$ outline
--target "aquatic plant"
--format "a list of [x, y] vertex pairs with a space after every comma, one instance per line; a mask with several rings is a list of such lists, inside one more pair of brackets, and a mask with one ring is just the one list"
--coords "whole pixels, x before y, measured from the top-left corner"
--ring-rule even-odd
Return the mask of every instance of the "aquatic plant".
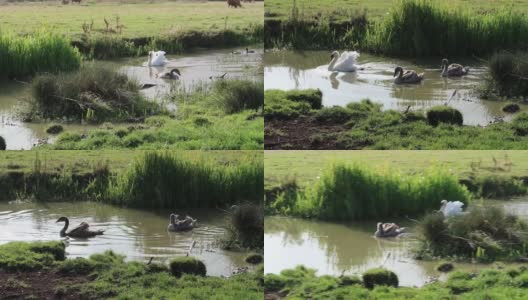
[[379, 220], [388, 217], [419, 215], [438, 208], [442, 199], [456, 199], [467, 204], [470, 200], [470, 193], [465, 187], [459, 184], [456, 177], [443, 170], [428, 170], [421, 174], [411, 175], [403, 175], [393, 170], [387, 170], [383, 172], [375, 171], [359, 165], [335, 164], [324, 171], [319, 181], [309, 188], [299, 197], [294, 207], [289, 209], [295, 214], [323, 219], [340, 220], [350, 220], [373, 219]]
[[432, 126], [436, 126], [440, 123], [454, 124], [459, 126], [463, 124], [463, 118], [462, 114], [458, 110], [445, 105], [441, 106], [436, 106], [431, 108], [427, 111], [426, 116], [428, 121]]
[[243, 201], [259, 201], [263, 195], [263, 162], [251, 157], [232, 163], [221, 164], [213, 160], [199, 159], [195, 161], [181, 158], [178, 153], [164, 152], [149, 152], [134, 161], [130, 168], [116, 177], [109, 185], [108, 192], [108, 200], [115, 204], [146, 208], [177, 208], [181, 209], [188, 208], [225, 207]]
[[216, 105], [222, 108], [224, 112], [228, 114], [237, 113], [246, 110], [257, 110], [263, 107], [264, 103], [264, 86], [262, 81], [256, 82], [245, 80], [218, 80], [213, 85], [212, 90], [211, 101]]
[[198, 259], [191, 257], [179, 257], [171, 260], [169, 265], [172, 274], [177, 277], [180, 277], [185, 274], [189, 274], [201, 276], [206, 276], [206, 267], [204, 263]]
[[219, 240], [222, 247], [226, 249], [263, 249], [264, 245], [264, 218], [263, 209], [261, 206], [254, 204], [241, 204], [231, 208], [226, 220], [226, 234]]
[[69, 40], [63, 36], [46, 30], [38, 30], [30, 35], [21, 36], [0, 30], [0, 68], [1, 72], [0, 77], [15, 77], [32, 75], [42, 72], [51, 72], [56, 73], [60, 71], [69, 71], [78, 69], [81, 62], [81, 56], [78, 50], [70, 46]]
[[406, 56], [436, 56], [440, 57], [455, 56], [484, 55], [489, 54], [501, 49], [507, 49], [511, 50], [528, 48], [528, 22], [523, 13], [510, 6], [499, 7], [488, 12], [478, 13], [462, 7], [451, 9], [444, 4], [440, 4], [435, 1], [425, 0], [398, 0], [392, 7], [388, 15], [368, 28], [362, 45], [364, 49], [383, 54]]
[[477, 205], [469, 208], [466, 214], [446, 219], [440, 213], [435, 213], [425, 216], [419, 223], [417, 228], [421, 238], [421, 246], [418, 251], [420, 256], [452, 257], [468, 259], [472, 258], [482, 261], [491, 261], [499, 259], [513, 260], [526, 255], [526, 247], [528, 240], [526, 233], [528, 225], [517, 216], [505, 212], [503, 208], [495, 206], [485, 207]]
[[108, 67], [94, 64], [84, 64], [79, 71], [72, 73], [51, 74], [39, 75], [33, 81], [31, 86], [33, 97], [29, 114], [46, 119], [65, 118], [95, 122], [99, 122], [107, 120], [125, 120], [150, 114], [161, 110], [158, 105], [144, 99], [139, 92], [139, 85], [125, 75]]
[[528, 92], [528, 80], [526, 79], [528, 76], [528, 53], [524, 52], [519, 52], [499, 51], [492, 55], [488, 62], [488, 79], [486, 82], [485, 90], [489, 93], [497, 93], [498, 95], [510, 97], [515, 96], [525, 96]]
[[379, 285], [383, 285], [397, 287], [399, 283], [397, 275], [392, 271], [381, 268], [377, 268], [368, 270], [362, 275], [363, 281], [365, 287], [371, 289]]

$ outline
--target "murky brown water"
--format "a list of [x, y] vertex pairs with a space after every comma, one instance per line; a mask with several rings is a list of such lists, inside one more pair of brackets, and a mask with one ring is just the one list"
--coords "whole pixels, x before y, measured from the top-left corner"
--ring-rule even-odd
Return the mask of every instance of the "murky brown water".
[[[187, 88], [210, 81], [211, 76], [215, 77], [227, 73], [225, 78], [232, 79], [242, 78], [247, 79], [262, 79], [262, 49], [253, 50], [257, 53], [241, 54], [233, 54], [234, 51], [244, 51], [241, 49], [207, 50], [201, 50], [181, 55], [167, 55], [168, 63], [163, 67], [146, 67], [146, 57], [132, 58], [127, 58], [109, 61], [95, 61], [96, 64], [107, 64], [138, 80], [142, 84], [155, 84], [155, 87], [143, 90], [144, 95], [153, 100], [158, 100], [170, 90], [171, 86], [178, 85]], [[46, 139], [52, 144], [54, 137], [45, 132], [51, 123], [27, 123], [21, 122], [18, 114], [25, 102], [30, 96], [27, 84], [13, 82], [0, 82], [0, 135], [7, 140], [7, 150], [31, 149], [40, 140]], [[168, 72], [173, 68], [178, 68], [182, 74], [181, 80], [165, 80], [155, 77], [159, 73]], [[98, 126], [74, 124], [72, 125], [64, 125], [66, 131], [88, 132]]]
[[188, 213], [198, 220], [200, 226], [192, 231], [181, 233], [175, 233], [166, 231], [170, 212], [166, 211], [152, 212], [118, 207], [90, 202], [28, 203], [14, 203], [0, 202], [0, 244], [15, 241], [60, 240], [59, 232], [62, 228], [63, 223], [55, 223], [60, 216], [67, 216], [70, 220], [70, 226], [76, 226], [84, 221], [89, 222], [91, 229], [105, 229], [104, 235], [88, 239], [69, 239], [66, 250], [68, 257], [85, 257], [111, 249], [117, 253], [126, 255], [128, 260], [148, 260], [152, 256], [156, 262], [167, 262], [171, 258], [186, 255], [192, 242], [197, 241], [190, 254], [204, 261], [207, 267], [208, 275], [214, 276], [229, 275], [238, 267], [247, 265], [244, 261], [245, 253], [220, 250], [215, 244], [216, 239], [224, 234], [224, 214], [220, 211], [192, 211]]
[[[422, 286], [434, 277], [444, 281], [447, 276], [435, 270], [438, 261], [419, 261], [412, 258], [411, 248], [416, 245], [416, 241], [412, 236], [413, 226], [410, 221], [402, 221], [396, 222], [401, 226], [409, 226], [409, 235], [398, 238], [383, 239], [375, 238], [374, 233], [377, 221], [348, 223], [333, 223], [282, 217], [266, 217], [265, 222], [265, 273], [278, 273], [282, 270], [302, 265], [318, 270], [318, 275], [327, 274], [336, 275], [347, 274], [360, 275], [369, 268], [382, 267], [392, 270], [398, 275], [401, 286]], [[484, 205], [504, 205], [507, 210], [519, 214], [528, 219], [528, 199], [505, 202], [501, 201], [486, 201]], [[455, 268], [470, 271], [475, 271], [491, 266], [484, 264], [455, 263]], [[392, 222], [396, 220], [383, 220]]]
[[[376, 102], [382, 103], [385, 109], [405, 110], [409, 106], [414, 110], [428, 108], [446, 103], [455, 89], [458, 94], [449, 101], [449, 105], [458, 109], [463, 113], [465, 125], [485, 125], [499, 117], [507, 120], [512, 117], [503, 113], [501, 109], [504, 103], [480, 99], [475, 92], [475, 87], [483, 81], [485, 69], [480, 62], [473, 60], [457, 60], [457, 62], [471, 67], [469, 75], [461, 78], [443, 78], [440, 74], [441, 57], [437, 61], [425, 60], [416, 62], [407, 60], [375, 56], [362, 53], [357, 63], [365, 70], [354, 73], [334, 73], [327, 71], [326, 67], [330, 61], [330, 53], [326, 51], [277, 51], [264, 53], [264, 73], [266, 89], [297, 89], [318, 88], [323, 91], [323, 105], [327, 106], [342, 105], [368, 98]], [[425, 73], [425, 79], [420, 85], [396, 85], [392, 82], [395, 66], [402, 66], [405, 70], [410, 69]], [[522, 110], [527, 110], [528, 106], [523, 106]]]

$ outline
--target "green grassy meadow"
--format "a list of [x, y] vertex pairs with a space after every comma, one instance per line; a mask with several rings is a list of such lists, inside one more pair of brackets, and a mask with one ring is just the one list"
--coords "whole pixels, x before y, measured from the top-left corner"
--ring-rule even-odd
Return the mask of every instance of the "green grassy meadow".
[[482, 151], [464, 150], [430, 151], [425, 150], [417, 151], [393, 151], [389, 150], [379, 151], [373, 150], [351, 151], [296, 151], [274, 150], [265, 152], [264, 156], [265, 176], [265, 188], [269, 189], [279, 185], [287, 178], [295, 177], [300, 186], [308, 186], [319, 180], [325, 169], [334, 162], [355, 163], [381, 169], [394, 168], [404, 173], [411, 174], [424, 171], [434, 166], [440, 166], [462, 179], [469, 177], [472, 173], [472, 166], [480, 164], [477, 171], [482, 175], [493, 175], [524, 176], [528, 175], [528, 156], [526, 151]]
[[71, 36], [82, 33], [82, 24], [94, 21], [93, 30], [105, 28], [104, 17], [111, 23], [115, 23], [116, 16], [120, 17], [120, 24], [124, 25], [121, 35], [126, 38], [151, 37], [182, 31], [218, 31], [226, 29], [237, 31], [242, 31], [252, 25], [263, 23], [263, 2], [257, 2], [250, 4], [245, 4], [242, 9], [229, 8], [225, 2], [204, 2], [192, 1], [125, 3], [117, 2], [84, 2], [80, 5], [62, 5], [57, 1], [51, 2], [36, 2], [2, 5], [0, 17], [0, 30], [11, 31], [21, 34], [31, 33], [44, 26]]
[[[368, 0], [295, 0], [299, 8], [306, 15], [315, 15], [321, 13], [324, 15], [334, 15], [335, 21], [345, 21], [348, 13], [358, 10], [366, 10], [369, 17], [380, 17], [388, 13], [395, 1], [393, 0], [378, 0], [374, 1]], [[469, 7], [477, 11], [490, 10], [503, 6], [514, 4], [516, 9], [522, 11], [528, 11], [528, 1], [496, 0], [446, 0], [441, 2], [447, 6], [455, 9], [461, 6]], [[294, 0], [265, 0], [266, 19], [286, 19], [290, 12]]]

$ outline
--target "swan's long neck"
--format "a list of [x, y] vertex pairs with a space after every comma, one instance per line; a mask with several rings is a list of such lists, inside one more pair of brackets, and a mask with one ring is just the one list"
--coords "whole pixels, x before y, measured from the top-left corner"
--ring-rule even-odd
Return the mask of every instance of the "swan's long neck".
[[60, 232], [60, 236], [62, 237], [66, 236], [66, 231], [69, 226], [69, 220], [66, 218], [64, 227], [63, 228]]
[[448, 68], [448, 63], [444, 63], [443, 67], [442, 72], [443, 75], [447, 74]]
[[334, 55], [328, 67], [329, 72], [334, 70], [334, 66], [336, 63], [339, 57], [339, 53], [336, 53], [336, 55]]
[[401, 79], [403, 75], [403, 70], [401, 67], [398, 71], [398, 78], [400, 78]]
[[152, 53], [149, 53], [148, 58], [148, 65], [151, 66], [152, 64]]

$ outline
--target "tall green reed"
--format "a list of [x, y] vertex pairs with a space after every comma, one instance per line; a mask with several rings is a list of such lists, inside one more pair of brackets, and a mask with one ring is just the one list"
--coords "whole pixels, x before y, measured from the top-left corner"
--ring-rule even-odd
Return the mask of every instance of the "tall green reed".
[[470, 194], [466, 187], [459, 184], [457, 178], [445, 171], [431, 169], [422, 174], [410, 175], [403, 175], [388, 169], [383, 172], [376, 172], [365, 167], [357, 165], [335, 164], [325, 171], [318, 182], [311, 188], [307, 189], [304, 194], [299, 194], [294, 212], [298, 214], [322, 219], [343, 220], [378, 219], [388, 217], [416, 216], [432, 210], [439, 209], [441, 200], [445, 199], [452, 200], [458, 200], [468, 204], [470, 200]]
[[515, 10], [513, 6], [497, 8], [496, 10], [481, 13], [460, 7], [451, 10], [446, 6], [435, 1], [427, 0], [398, 0], [388, 15], [381, 21], [369, 26], [363, 44], [364, 49], [379, 53], [403, 56], [452, 56], [485, 55], [501, 49], [528, 49], [528, 19], [520, 12]]
[[128, 170], [119, 176], [109, 185], [108, 196], [110, 202], [133, 207], [152, 208], [171, 208], [222, 207], [243, 201], [260, 201], [263, 197], [263, 183], [264, 177], [262, 161], [252, 157], [247, 158], [235, 163], [231, 162], [221, 163], [204, 159], [192, 161], [181, 158], [178, 154], [167, 152], [151, 152], [136, 160]]
[[70, 46], [69, 40], [63, 36], [46, 30], [40, 30], [30, 35], [24, 36], [18, 36], [10, 33], [0, 32], [0, 77], [11, 77], [32, 75], [39, 72], [53, 72], [74, 70], [80, 67], [81, 60], [81, 56], [78, 50]]

